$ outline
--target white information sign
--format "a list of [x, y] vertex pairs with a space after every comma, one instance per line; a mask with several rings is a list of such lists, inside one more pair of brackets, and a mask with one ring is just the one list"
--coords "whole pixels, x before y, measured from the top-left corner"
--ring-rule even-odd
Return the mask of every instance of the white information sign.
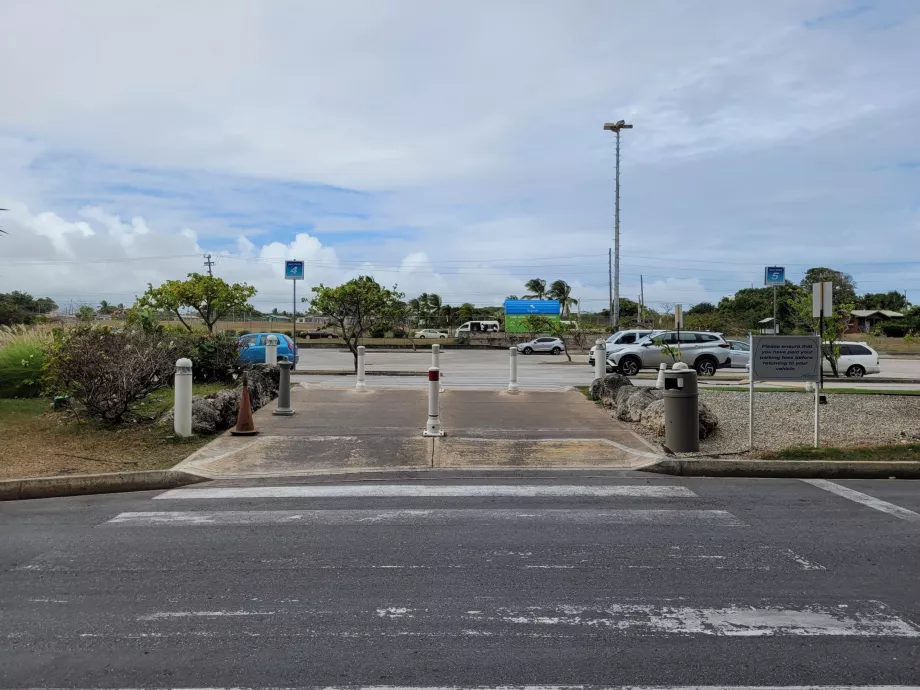
[[820, 378], [821, 362], [822, 357], [819, 336], [783, 336], [769, 335], [767, 336], [753, 336], [751, 363], [752, 380], [765, 381], [785, 381], [818, 382]]
[[824, 317], [832, 317], [832, 306], [833, 282], [813, 283], [813, 318], [820, 318], [822, 309], [823, 307]]

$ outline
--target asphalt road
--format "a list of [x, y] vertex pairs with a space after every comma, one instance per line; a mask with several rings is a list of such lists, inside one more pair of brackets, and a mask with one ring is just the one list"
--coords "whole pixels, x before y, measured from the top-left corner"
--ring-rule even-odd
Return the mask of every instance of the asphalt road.
[[0, 503], [0, 687], [111, 687], [468, 686], [586, 684], [610, 686], [918, 685], [920, 675], [920, 482], [850, 481], [817, 484], [794, 480], [701, 479], [570, 473], [535, 479], [468, 479], [311, 485], [266, 483], [202, 485], [185, 490]]

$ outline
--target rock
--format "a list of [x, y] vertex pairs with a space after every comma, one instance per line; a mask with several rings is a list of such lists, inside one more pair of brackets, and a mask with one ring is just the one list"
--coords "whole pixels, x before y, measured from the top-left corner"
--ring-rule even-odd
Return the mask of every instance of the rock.
[[589, 393], [592, 400], [598, 400], [602, 401], [606, 398], [612, 400], [617, 390], [624, 386], [632, 386], [631, 382], [627, 377], [615, 373], [606, 375], [602, 378], [596, 379], [592, 382]]
[[627, 402], [631, 396], [640, 391], [637, 387], [631, 386], [623, 386], [618, 389], [611, 400], [611, 405], [614, 410], [618, 411], [622, 408], [625, 408]]
[[[649, 404], [640, 411], [639, 423], [645, 429], [657, 436], [664, 436], [665, 432], [664, 409], [664, 399], [659, 399]], [[699, 401], [699, 439], [705, 439], [712, 435], [719, 424], [718, 416], [703, 402]]]
[[216, 410], [204, 398], [195, 396], [192, 400], [192, 433], [198, 435], [211, 435], [215, 433], [220, 429], [225, 427], [220, 426], [220, 418]]
[[618, 406], [616, 415], [618, 419], [631, 422], [639, 422], [644, 409], [661, 398], [661, 395], [656, 396], [657, 391], [651, 389], [635, 388], [636, 392], [627, 398], [624, 405]]

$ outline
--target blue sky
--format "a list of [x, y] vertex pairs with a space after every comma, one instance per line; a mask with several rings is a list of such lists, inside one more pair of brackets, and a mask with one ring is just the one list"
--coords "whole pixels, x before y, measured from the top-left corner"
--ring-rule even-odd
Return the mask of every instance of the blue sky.
[[7, 207], [0, 253], [0, 291], [19, 289], [82, 301], [124, 301], [153, 283], [201, 269], [201, 253], [216, 254], [220, 276], [256, 284], [261, 306], [286, 305], [281, 261], [305, 258], [310, 279], [331, 284], [367, 272], [410, 293], [438, 292], [449, 302], [497, 303], [533, 276], [568, 279], [587, 310], [605, 307], [613, 209], [613, 137], [601, 130], [603, 122], [624, 118], [636, 126], [622, 138], [622, 293], [635, 298], [642, 275], [648, 300], [662, 305], [712, 300], [761, 280], [764, 265], [786, 265], [793, 280], [811, 265], [828, 265], [853, 273], [861, 291], [903, 290], [920, 303], [920, 143], [917, 132], [920, 88], [911, 71], [920, 61], [920, 6], [910, 0], [856, 3], [809, 0], [763, 3], [709, 2], [470, 2], [460, 6], [422, 2], [226, 2], [218, 15], [208, 3], [36, 2], [8, 7], [0, 59], [0, 87], [18, 97], [0, 112], [0, 206]]

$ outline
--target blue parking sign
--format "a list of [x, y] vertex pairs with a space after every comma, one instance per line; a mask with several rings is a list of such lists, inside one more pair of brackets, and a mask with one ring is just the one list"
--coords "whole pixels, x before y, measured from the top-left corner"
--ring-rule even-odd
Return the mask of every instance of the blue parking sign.
[[304, 261], [285, 261], [285, 279], [292, 280], [302, 280], [304, 277]]
[[785, 282], [785, 267], [765, 267], [765, 286], [783, 285]]

